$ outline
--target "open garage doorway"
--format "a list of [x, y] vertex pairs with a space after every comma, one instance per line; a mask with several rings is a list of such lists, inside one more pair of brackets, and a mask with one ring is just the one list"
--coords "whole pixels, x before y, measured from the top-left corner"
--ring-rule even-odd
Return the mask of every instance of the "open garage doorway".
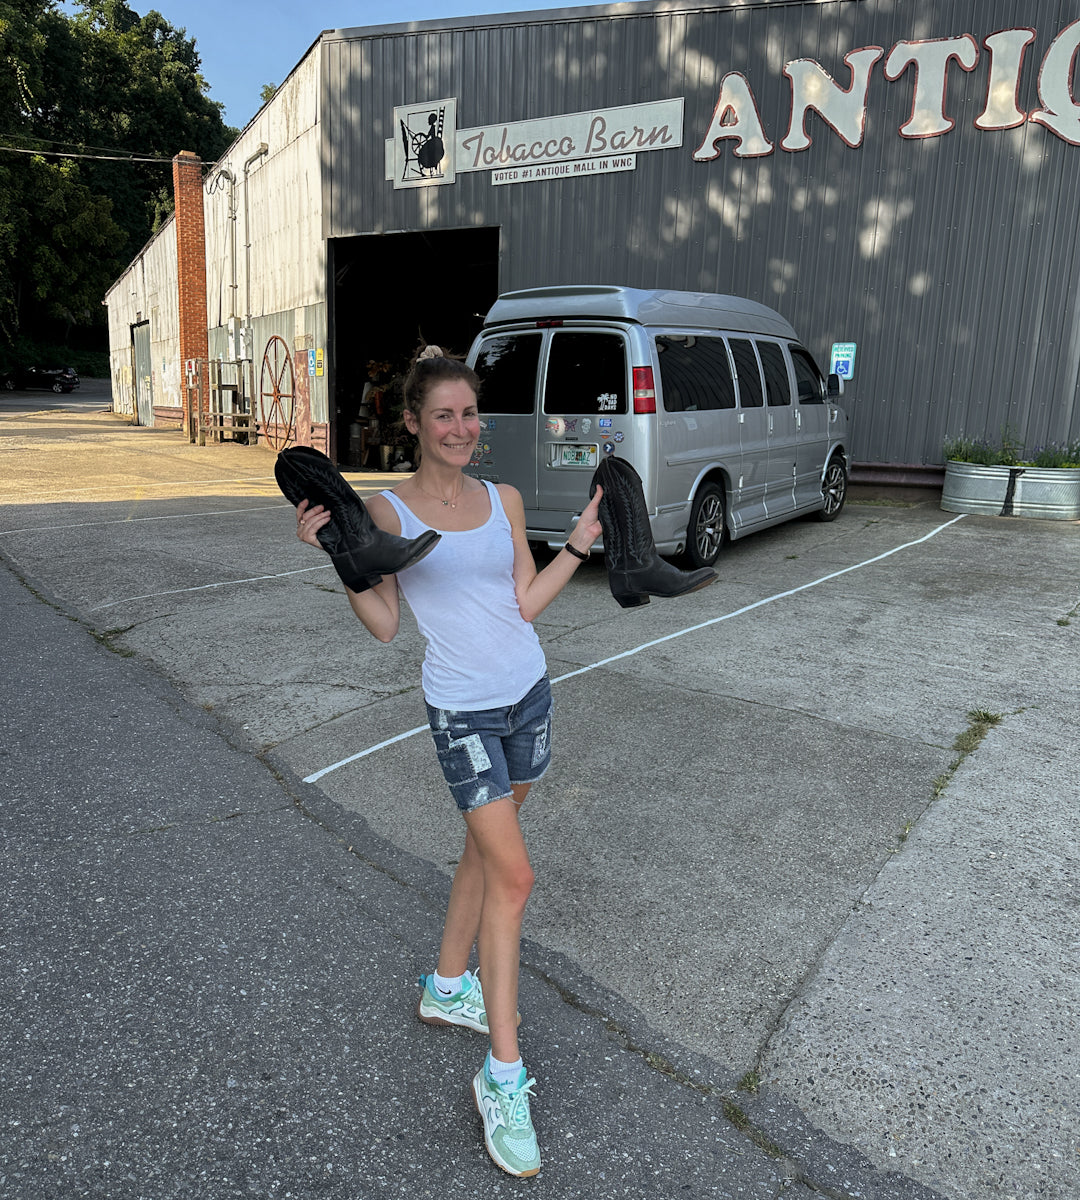
[[383, 234], [330, 239], [328, 253], [331, 304], [330, 323], [332, 370], [330, 454], [341, 467], [380, 469], [403, 456], [403, 448], [395, 445], [395, 401], [399, 381], [420, 341], [441, 346], [448, 352], [464, 355], [498, 293], [499, 228]]

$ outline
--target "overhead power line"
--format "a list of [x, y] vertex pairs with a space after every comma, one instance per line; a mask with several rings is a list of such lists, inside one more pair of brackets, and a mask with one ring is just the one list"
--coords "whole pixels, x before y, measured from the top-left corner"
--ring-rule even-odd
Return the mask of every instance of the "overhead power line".
[[0, 145], [0, 151], [19, 153], [37, 156], [46, 156], [105, 161], [171, 163], [173, 156], [163, 156], [151, 157], [120, 155], [93, 154], [20, 148], [11, 146]]
[[0, 131], [0, 138], [6, 138], [24, 143], [32, 143], [38, 145], [60, 147], [80, 152], [97, 151], [106, 154], [132, 154], [137, 152], [131, 151], [126, 151], [116, 147], [109, 147], [88, 143], [83, 140], [76, 142], [70, 142], [58, 139], [40, 137], [23, 132], [6, 132]]

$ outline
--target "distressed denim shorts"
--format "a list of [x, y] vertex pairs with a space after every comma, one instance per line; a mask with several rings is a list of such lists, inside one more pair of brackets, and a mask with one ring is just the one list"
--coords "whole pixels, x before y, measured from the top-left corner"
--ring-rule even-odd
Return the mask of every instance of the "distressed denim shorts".
[[515, 705], [485, 710], [461, 711], [441, 709], [426, 705], [439, 762], [458, 808], [466, 813], [494, 800], [512, 796], [512, 785], [537, 782], [550, 764], [552, 702], [549, 681], [546, 675]]

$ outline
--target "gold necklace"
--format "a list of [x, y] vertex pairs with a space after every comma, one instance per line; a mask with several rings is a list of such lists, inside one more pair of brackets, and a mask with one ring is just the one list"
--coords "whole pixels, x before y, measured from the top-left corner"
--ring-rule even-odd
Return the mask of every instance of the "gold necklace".
[[415, 484], [421, 492], [433, 499], [439, 500], [444, 507], [448, 507], [452, 509], [456, 509], [456, 502], [461, 496], [464, 490], [464, 481], [460, 490], [453, 500], [448, 500], [429, 492], [425, 489], [414, 479]]

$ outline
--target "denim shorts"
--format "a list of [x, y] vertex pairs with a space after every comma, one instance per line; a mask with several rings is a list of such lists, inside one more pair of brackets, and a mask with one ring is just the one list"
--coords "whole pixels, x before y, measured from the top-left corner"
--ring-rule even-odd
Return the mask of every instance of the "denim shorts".
[[550, 762], [552, 702], [549, 681], [546, 675], [515, 705], [485, 710], [458, 711], [426, 707], [440, 765], [458, 808], [467, 812], [495, 800], [512, 796], [512, 785], [537, 782], [546, 771]]

